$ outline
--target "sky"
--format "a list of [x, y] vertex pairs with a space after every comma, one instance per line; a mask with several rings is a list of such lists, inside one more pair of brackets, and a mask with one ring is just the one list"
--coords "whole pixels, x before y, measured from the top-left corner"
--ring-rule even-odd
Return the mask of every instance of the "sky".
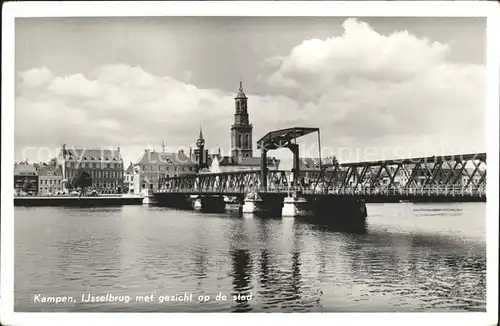
[[[42, 161], [56, 155], [62, 143], [71, 148], [119, 148], [125, 162], [136, 162], [147, 147], [159, 151], [163, 140], [169, 152], [194, 147], [201, 125], [207, 148], [212, 151], [219, 147], [224, 155], [230, 151], [230, 127], [234, 119], [234, 100], [241, 78], [248, 101], [248, 109], [252, 123], [255, 155], [259, 155], [255, 142], [271, 130], [293, 127], [320, 127], [322, 157], [334, 155], [342, 162], [481, 152], [486, 152], [485, 64], [486, 24], [482, 18], [289, 17], [116, 17], [112, 18], [17, 18], [15, 41], [15, 160]], [[319, 156], [317, 134], [300, 138], [301, 156]], [[284, 160], [292, 157], [288, 149], [268, 153]]]

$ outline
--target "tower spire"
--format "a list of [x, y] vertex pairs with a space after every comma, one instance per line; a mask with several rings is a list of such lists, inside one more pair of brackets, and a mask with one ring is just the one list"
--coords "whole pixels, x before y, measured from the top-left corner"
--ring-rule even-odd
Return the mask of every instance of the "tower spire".
[[205, 150], [204, 148], [205, 142], [203, 138], [202, 128], [200, 122], [200, 129], [199, 138], [196, 143], [197, 145], [197, 150], [195, 150], [195, 156], [197, 151], [198, 161], [198, 169], [201, 169], [205, 167]]
[[235, 99], [247, 99], [247, 98], [244, 92], [242, 83], [242, 79], [240, 77], [240, 80], [238, 92]]
[[203, 140], [202, 126], [200, 122], [200, 128], [199, 139], [202, 140]]
[[242, 79], [240, 74], [240, 80], [239, 89], [235, 99], [235, 106], [234, 123], [231, 127], [231, 139], [232, 157], [252, 157], [252, 126], [249, 121], [249, 117], [247, 109], [247, 98], [244, 92], [243, 87]]
[[163, 154], [165, 151], [165, 144], [163, 140], [162, 139], [161, 147]]

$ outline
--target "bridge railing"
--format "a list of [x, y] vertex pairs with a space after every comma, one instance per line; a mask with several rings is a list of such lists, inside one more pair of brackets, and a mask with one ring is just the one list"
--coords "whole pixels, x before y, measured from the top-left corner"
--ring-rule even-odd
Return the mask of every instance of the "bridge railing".
[[205, 193], [206, 194], [245, 194], [250, 192], [290, 194], [296, 192], [307, 194], [351, 195], [368, 196], [473, 196], [482, 197], [486, 196], [486, 190], [485, 186], [474, 187], [474, 186], [465, 187], [461, 186], [449, 186], [438, 185], [434, 186], [418, 186], [406, 188], [402, 187], [356, 187], [346, 186], [342, 187], [336, 186], [327, 188], [319, 186], [318, 187], [290, 186], [276, 186], [264, 188], [260, 187], [227, 187], [221, 190], [211, 187], [196, 187], [198, 188], [178, 187], [164, 188], [157, 191], [160, 193], [165, 192], [172, 193], [195, 194]]
[[429, 186], [405, 188], [401, 187], [352, 187], [346, 186], [344, 187], [338, 187], [320, 188], [312, 189], [308, 187], [276, 187], [265, 189], [259, 189], [258, 192], [285, 193], [300, 192], [306, 194], [325, 194], [348, 195], [391, 195], [398, 196], [405, 195], [409, 196], [413, 195], [436, 196], [467, 196], [471, 195], [476, 196], [486, 196], [486, 191], [485, 187], [471, 187], [449, 186]]

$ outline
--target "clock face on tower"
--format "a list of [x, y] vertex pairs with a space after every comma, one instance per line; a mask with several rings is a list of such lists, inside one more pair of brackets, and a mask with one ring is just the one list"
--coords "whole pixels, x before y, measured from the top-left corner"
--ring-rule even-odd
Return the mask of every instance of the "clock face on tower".
[[204, 146], [204, 142], [205, 143], [203, 139], [198, 139], [197, 142], [197, 146], [199, 147]]

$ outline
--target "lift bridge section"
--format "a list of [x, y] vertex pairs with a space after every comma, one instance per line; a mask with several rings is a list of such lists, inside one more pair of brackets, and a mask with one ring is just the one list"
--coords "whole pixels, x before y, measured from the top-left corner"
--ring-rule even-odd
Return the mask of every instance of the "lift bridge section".
[[[261, 170], [238, 171], [219, 173], [209, 173], [160, 179], [157, 193], [170, 193], [228, 195], [226, 196], [244, 195], [250, 192], [287, 194], [293, 191], [299, 191], [304, 194], [315, 195], [355, 195], [367, 198], [381, 196], [385, 198], [393, 197], [401, 199], [417, 196], [434, 197], [473, 197], [486, 201], [486, 153], [480, 153], [396, 159], [392, 160], [342, 163], [334, 162], [324, 164], [319, 155], [319, 168], [311, 170], [300, 171], [299, 145], [295, 142], [297, 138], [314, 132], [318, 132], [318, 146], [321, 150], [319, 128], [302, 128], [296, 127], [269, 132], [256, 143], [261, 151]], [[293, 154], [293, 167], [291, 171], [271, 170], [267, 168], [267, 151], [287, 147]]]

